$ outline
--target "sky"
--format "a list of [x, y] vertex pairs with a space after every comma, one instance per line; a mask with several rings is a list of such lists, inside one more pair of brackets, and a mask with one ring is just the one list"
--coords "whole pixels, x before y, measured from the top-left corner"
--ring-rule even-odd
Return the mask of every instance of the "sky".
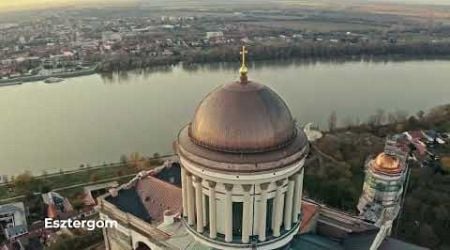
[[72, 6], [74, 5], [79, 6], [89, 6], [107, 3], [112, 4], [110, 3], [131, 2], [138, 0], [0, 0], [0, 11], [22, 10], [39, 9], [43, 9], [55, 7]]
[[[0, 0], [0, 11], [22, 10], [37, 9], [42, 9], [56, 7], [77, 5], [78, 6], [89, 6], [108, 3], [108, 4], [120, 2], [123, 3], [128, 3], [136, 1], [144, 2], [145, 1], [153, 1], [151, 0]], [[405, 3], [428, 4], [450, 5], [450, 0], [356, 0], [362, 2], [392, 2]], [[207, 0], [212, 2], [218, 0]], [[298, 0], [303, 1], [305, 0]]]
[[362, 2], [385, 2], [390, 3], [394, 2], [395, 3], [414, 4], [418, 4], [435, 5], [450, 5], [450, 0], [359, 0]]

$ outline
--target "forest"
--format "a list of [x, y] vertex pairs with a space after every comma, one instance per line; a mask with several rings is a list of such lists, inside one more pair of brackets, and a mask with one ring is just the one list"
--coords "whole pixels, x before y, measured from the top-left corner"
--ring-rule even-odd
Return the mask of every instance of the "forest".
[[[356, 215], [356, 205], [361, 194], [364, 177], [364, 163], [367, 158], [382, 152], [384, 145], [384, 138], [388, 135], [421, 129], [434, 129], [440, 132], [450, 132], [450, 104], [432, 109], [428, 114], [421, 111], [416, 115], [390, 123], [380, 124], [374, 121], [378, 119], [371, 118], [367, 123], [348, 126], [344, 128], [336, 128], [313, 145], [313, 156], [318, 153], [314, 152], [315, 148], [328, 155], [326, 159], [319, 156], [317, 161], [312, 161], [306, 168], [305, 183], [306, 195], [333, 207], [345, 210]], [[430, 167], [421, 167], [416, 163], [411, 163], [411, 176], [408, 185], [405, 189], [406, 197], [400, 216], [394, 223], [393, 236], [400, 239], [433, 249], [450, 249], [450, 239], [448, 235], [450, 228], [450, 172]], [[450, 146], [448, 143], [435, 150], [443, 156], [450, 156]], [[381, 111], [375, 117], [386, 116]], [[442, 162], [443, 167], [448, 163]]]
[[[280, 59], [319, 59], [328, 60], [333, 59], [337, 60], [383, 58], [395, 60], [396, 59], [404, 59], [441, 58], [450, 56], [450, 43], [444, 43], [438, 44], [424, 43], [393, 44], [349, 43], [319, 43], [311, 41], [304, 41], [306, 42], [291, 44], [279, 43], [261, 44], [249, 45], [249, 61]], [[138, 55], [132, 55], [126, 52], [121, 52], [104, 58], [99, 64], [97, 70], [100, 72], [111, 72], [174, 64], [182, 62], [186, 65], [200, 63], [226, 62], [239, 60], [239, 46], [233, 45], [224, 46], [210, 47], [188, 50], [174, 50], [172, 55], [168, 56], [152, 56], [149, 54], [142, 53]]]

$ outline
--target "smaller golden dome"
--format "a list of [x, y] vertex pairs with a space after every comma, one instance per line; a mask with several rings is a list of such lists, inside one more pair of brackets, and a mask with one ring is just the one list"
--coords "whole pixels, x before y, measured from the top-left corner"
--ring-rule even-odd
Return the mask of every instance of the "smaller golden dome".
[[375, 170], [386, 173], [397, 173], [401, 171], [401, 167], [399, 159], [393, 156], [388, 155], [384, 153], [380, 153], [374, 160], [373, 165], [372, 165], [374, 169]]

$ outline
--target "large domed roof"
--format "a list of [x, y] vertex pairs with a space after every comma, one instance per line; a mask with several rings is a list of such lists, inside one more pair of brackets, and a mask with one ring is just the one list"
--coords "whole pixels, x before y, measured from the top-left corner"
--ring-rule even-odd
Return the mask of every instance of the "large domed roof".
[[192, 122], [189, 127], [189, 136], [194, 143], [201, 146], [218, 151], [242, 153], [251, 153], [271, 151], [285, 146], [291, 142], [297, 136], [297, 131], [295, 123], [287, 106], [280, 96], [266, 86], [250, 81], [244, 83], [239, 81], [224, 85], [216, 89], [203, 99], [196, 111]]

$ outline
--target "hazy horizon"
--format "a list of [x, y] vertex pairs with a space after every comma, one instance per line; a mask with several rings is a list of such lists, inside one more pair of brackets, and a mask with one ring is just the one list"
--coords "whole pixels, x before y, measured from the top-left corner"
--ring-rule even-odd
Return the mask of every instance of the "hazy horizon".
[[[86, 7], [102, 5], [109, 6], [113, 6], [119, 4], [123, 4], [130, 5], [139, 3], [154, 2], [150, 0], [16, 0], [14, 1], [0, 1], [0, 11], [11, 11], [34, 10], [38, 10], [62, 7]], [[433, 5], [450, 5], [450, 0], [341, 0], [342, 2], [365, 3], [389, 3], [410, 4]], [[200, 0], [194, 2], [200, 2], [204, 1], [210, 4], [214, 2], [228, 2], [223, 0]], [[157, 1], [161, 6], [161, 3], [167, 2], [169, 5], [180, 1], [169, 0], [167, 1]], [[275, 4], [277, 2], [273, 0], [263, 0], [257, 2], [263, 2]], [[299, 2], [307, 3], [308, 2], [315, 3], [318, 1], [310, 0], [299, 0]], [[254, 0], [243, 0], [242, 3], [255, 2]], [[180, 2], [189, 3], [189, 1], [182, 1]], [[322, 0], [325, 2], [330, 2], [329, 0]], [[330, 1], [334, 3], [334, 1]]]

